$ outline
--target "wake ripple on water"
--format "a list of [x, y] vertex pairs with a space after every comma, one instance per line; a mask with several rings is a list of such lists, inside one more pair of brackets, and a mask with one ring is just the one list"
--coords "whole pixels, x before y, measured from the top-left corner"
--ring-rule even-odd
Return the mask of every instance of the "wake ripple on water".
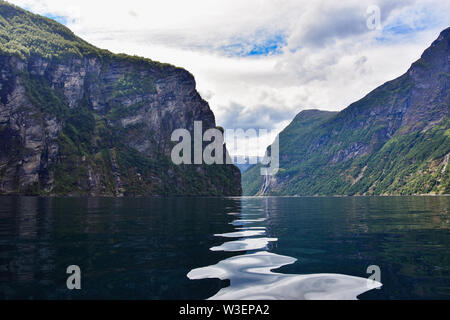
[[[210, 251], [245, 252], [245, 254], [223, 260], [214, 265], [195, 269], [189, 272], [187, 276], [192, 280], [215, 278], [230, 281], [230, 286], [222, 289], [215, 295], [208, 299], [215, 300], [343, 300], [354, 300], [362, 293], [382, 286], [381, 283], [358, 277], [339, 274], [316, 274], [294, 275], [276, 273], [272, 271], [286, 265], [294, 264], [297, 259], [268, 252], [268, 244], [279, 240], [275, 238], [258, 237], [266, 234], [266, 227], [253, 224], [259, 224], [268, 220], [268, 211], [266, 207], [266, 210], [256, 209], [260, 217], [255, 219], [244, 219], [255, 215], [254, 210], [249, 214], [241, 213], [241, 217], [231, 223], [237, 231], [229, 233], [218, 234], [214, 236], [228, 238], [242, 238], [238, 240], [226, 242], [219, 246], [210, 248]], [[258, 251], [253, 253], [247, 253], [247, 251]]]

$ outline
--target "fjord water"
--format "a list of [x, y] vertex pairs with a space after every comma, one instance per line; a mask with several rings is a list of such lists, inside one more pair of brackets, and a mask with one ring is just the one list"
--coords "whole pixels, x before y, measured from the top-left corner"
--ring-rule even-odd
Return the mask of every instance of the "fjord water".
[[[0, 299], [304, 299], [450, 299], [450, 197], [272, 198], [197, 198], [145, 199], [0, 197]], [[69, 291], [66, 286], [66, 268], [71, 265], [80, 265], [82, 290]], [[382, 285], [368, 282], [367, 266], [380, 266]]]

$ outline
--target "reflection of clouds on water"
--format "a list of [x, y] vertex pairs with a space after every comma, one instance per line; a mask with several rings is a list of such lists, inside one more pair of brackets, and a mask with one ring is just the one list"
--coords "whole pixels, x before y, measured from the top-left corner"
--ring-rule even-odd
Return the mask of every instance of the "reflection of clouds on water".
[[249, 237], [256, 236], [260, 236], [265, 234], [265, 229], [261, 229], [263, 230], [246, 230], [228, 233], [218, 234], [213, 235], [217, 237], [232, 238]]
[[251, 239], [245, 239], [234, 241], [230, 241], [223, 244], [221, 246], [213, 247], [209, 250], [214, 251], [227, 251], [231, 252], [240, 251], [247, 251], [254, 250], [265, 249], [270, 242], [275, 242], [279, 240], [275, 238], [253, 238]]
[[230, 223], [231, 224], [235, 226], [239, 226], [246, 225], [257, 222], [262, 222], [266, 221], [266, 218], [261, 218], [257, 219], [242, 219], [236, 220]]
[[301, 300], [305, 299], [318, 300], [323, 299], [327, 300], [344, 299], [354, 300], [362, 293], [381, 286], [381, 283], [368, 282], [368, 279], [338, 274], [320, 274], [294, 275], [275, 273], [271, 270], [295, 263], [297, 259], [272, 253], [267, 251], [269, 243], [278, 241], [278, 238], [258, 237], [270, 233], [264, 225], [269, 217], [269, 201], [266, 197], [259, 206], [244, 204], [242, 213], [230, 213], [240, 217], [229, 224], [235, 225], [235, 232], [215, 234], [216, 237], [231, 238], [239, 238], [241, 239], [226, 242], [219, 246], [210, 248], [211, 251], [243, 252], [252, 251], [256, 252], [244, 254], [220, 261], [215, 265], [194, 269], [187, 274], [188, 278], [192, 280], [211, 278], [216, 278], [230, 281], [230, 286], [222, 289], [210, 299], [227, 300]]
[[236, 227], [238, 228], [234, 228], [237, 230], [266, 230], [266, 227]]
[[[192, 270], [187, 276], [191, 279], [219, 278], [223, 280], [230, 279], [230, 286], [221, 290], [209, 299], [216, 300], [270, 300], [274, 299], [289, 300], [296, 300], [309, 299], [316, 300], [323, 299], [327, 300], [356, 299], [358, 295], [368, 291], [368, 280], [363, 278], [336, 274], [289, 275], [270, 272], [275, 268], [294, 263], [296, 259], [263, 251], [257, 253], [238, 256], [221, 261], [217, 265]], [[376, 287], [382, 286], [379, 282]]]

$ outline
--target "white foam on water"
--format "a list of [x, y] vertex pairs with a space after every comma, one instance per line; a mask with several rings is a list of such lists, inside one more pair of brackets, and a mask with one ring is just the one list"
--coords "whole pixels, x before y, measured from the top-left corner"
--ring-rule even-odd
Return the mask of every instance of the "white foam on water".
[[215, 300], [319, 300], [356, 300], [359, 295], [374, 288], [381, 287], [381, 283], [358, 277], [336, 274], [320, 274], [294, 275], [274, 273], [272, 270], [297, 262], [295, 258], [283, 256], [264, 251], [234, 257], [221, 261], [215, 265], [192, 270], [187, 276], [190, 280], [211, 278], [230, 279], [230, 286], [222, 289], [210, 299]]
[[266, 248], [269, 242], [275, 242], [279, 240], [276, 238], [251, 238], [249, 239], [244, 239], [233, 241], [226, 242], [219, 246], [213, 247], [209, 249], [212, 251], [225, 251], [232, 252], [243, 251], [258, 250]]

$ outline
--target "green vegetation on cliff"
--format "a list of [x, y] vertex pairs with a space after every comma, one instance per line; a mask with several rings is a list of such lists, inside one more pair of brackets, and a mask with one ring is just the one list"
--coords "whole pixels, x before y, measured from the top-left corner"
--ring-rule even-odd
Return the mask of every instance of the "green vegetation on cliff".
[[315, 111], [302, 111], [280, 135], [280, 169], [277, 175], [269, 179], [260, 176], [260, 165], [253, 166], [243, 174], [243, 190], [246, 195], [264, 194], [269, 195], [299, 195], [303, 196], [326, 195], [402, 195], [425, 194], [450, 194], [450, 104], [449, 77], [450, 27], [441, 33], [439, 37], [417, 62], [413, 64], [406, 74], [379, 87], [338, 114]]
[[68, 28], [52, 20], [24, 10], [0, 0], [0, 113], [0, 193], [40, 195], [163, 196], [217, 196], [241, 194], [239, 170], [233, 166], [176, 166], [170, 161], [171, 134], [174, 129], [192, 127], [195, 120], [202, 121], [206, 129], [215, 127], [214, 115], [195, 89], [195, 80], [190, 73], [180, 68], [139, 57], [113, 53], [95, 47], [74, 35]]
[[12, 5], [4, 1], [0, 1], [0, 53], [4, 55], [16, 55], [24, 59], [32, 55], [38, 55], [47, 58], [63, 58], [68, 56], [75, 55], [80, 57], [84, 55], [93, 54], [97, 55], [106, 51], [100, 50], [78, 38], [66, 27], [50, 19], [29, 13], [18, 7]]
[[63, 25], [51, 19], [29, 12], [6, 1], [0, 0], [0, 55], [18, 56], [24, 61], [32, 56], [38, 56], [48, 59], [57, 59], [62, 60], [75, 57], [79, 58], [89, 56], [93, 56], [102, 58], [106, 60], [115, 59], [136, 63], [149, 63], [163, 67], [168, 66], [168, 64], [156, 62], [150, 59], [136, 56], [131, 56], [123, 54], [114, 54], [109, 51], [95, 47], [77, 36], [69, 29]]

